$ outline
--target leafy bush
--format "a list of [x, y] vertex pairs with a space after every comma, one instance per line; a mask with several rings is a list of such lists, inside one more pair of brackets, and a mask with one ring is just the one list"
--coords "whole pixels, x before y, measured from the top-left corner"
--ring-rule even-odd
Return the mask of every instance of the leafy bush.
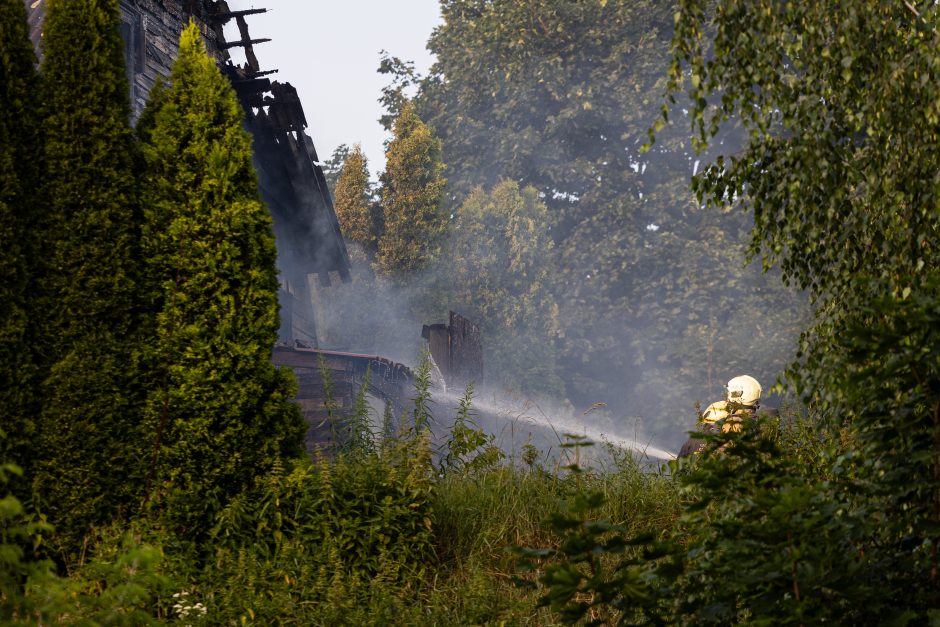
[[446, 441], [444, 454], [440, 462], [440, 469], [443, 474], [452, 473], [474, 474], [493, 467], [503, 459], [503, 452], [494, 444], [495, 436], [487, 434], [477, 426], [473, 419], [472, 402], [474, 385], [470, 382], [463, 397], [459, 399], [458, 411]]
[[[51, 562], [28, 558], [28, 552], [40, 542], [42, 531], [49, 531], [50, 527], [27, 516], [22, 503], [9, 492], [0, 502], [0, 617], [4, 624], [30, 624], [44, 615], [42, 603], [29, 593], [30, 589], [43, 585], [55, 579]], [[6, 488], [11, 476], [21, 476], [20, 468], [11, 464], [5, 464], [0, 467], [0, 486]]]
[[[100, 530], [97, 539], [87, 546], [89, 557], [87, 563], [77, 564], [68, 577], [57, 576], [53, 562], [33, 556], [53, 530], [41, 516], [28, 512], [14, 496], [8, 494], [0, 503], [0, 621], [5, 625], [24, 625], [70, 623], [137, 626], [157, 623], [157, 619], [166, 615], [160, 601], [169, 597], [170, 579], [160, 571], [161, 553], [157, 547], [141, 541], [139, 533], [127, 531], [115, 526]], [[20, 472], [14, 465], [0, 466], [0, 485], [5, 485], [9, 475]]]
[[691, 471], [682, 475], [682, 482], [691, 499], [681, 522], [691, 531], [684, 546], [675, 548], [683, 563], [682, 574], [671, 583], [676, 615], [683, 621], [699, 624], [727, 624], [745, 620], [755, 624], [800, 624], [848, 620], [863, 599], [873, 603], [876, 597], [860, 575], [867, 563], [859, 548], [866, 532], [857, 519], [851, 501], [851, 469], [840, 470], [826, 464], [815, 465], [804, 463], [788, 446], [805, 441], [780, 434], [800, 427], [798, 423], [781, 428], [775, 420], [763, 417], [738, 433], [730, 432], [710, 436], [711, 443]]
[[544, 587], [539, 603], [555, 609], [566, 623], [587, 619], [590, 624], [734, 624], [801, 624], [825, 622], [876, 622], [888, 613], [895, 590], [877, 586], [879, 561], [870, 553], [880, 534], [864, 516], [868, 511], [857, 495], [858, 465], [843, 449], [839, 432], [828, 437], [799, 418], [780, 422], [764, 417], [738, 433], [701, 434], [709, 443], [702, 455], [670, 464], [682, 493], [681, 516], [651, 525], [625, 525], [607, 515], [609, 496], [589, 483], [590, 475], [575, 466], [575, 477], [585, 476], [569, 494], [567, 507], [548, 519], [559, 540], [542, 547], [522, 551], [529, 567], [546, 560], [538, 580]]
[[[566, 469], [572, 474], [563, 492], [564, 507], [552, 513], [546, 521], [559, 540], [546, 548], [518, 548], [523, 572], [544, 568], [536, 580], [545, 588], [537, 603], [556, 611], [564, 623], [575, 623], [587, 619], [589, 624], [626, 624], [638, 611], [659, 624], [659, 599], [651, 584], [657, 560], [667, 555], [667, 545], [657, 541], [657, 533], [645, 532], [650, 522], [643, 520], [646, 512], [634, 512], [621, 522], [610, 522], [618, 520], [625, 502], [636, 501], [652, 483], [653, 475], [644, 476], [634, 456], [611, 451], [620, 471], [598, 477], [581, 468], [578, 454]], [[579, 437], [562, 445], [577, 450], [594, 444]], [[531, 579], [519, 578], [520, 585], [535, 588], [536, 584]], [[656, 505], [662, 507], [671, 504], [668, 499]]]
[[279, 464], [254, 490], [238, 498], [223, 512], [212, 534], [216, 557], [204, 573], [203, 586], [213, 591], [206, 603], [218, 609], [213, 620], [241, 620], [242, 615], [265, 625], [283, 615], [286, 607], [301, 607], [296, 616], [315, 617], [317, 622], [329, 608], [337, 611], [357, 603], [356, 599], [369, 596], [371, 586], [384, 582], [402, 589], [421, 579], [432, 554], [431, 506], [434, 498], [427, 439], [420, 437], [386, 449], [348, 457], [296, 461], [289, 470]]
[[[882, 294], [857, 310], [857, 318], [838, 326], [833, 350], [817, 349], [807, 353], [807, 368], [799, 380], [806, 390], [825, 390], [818, 402], [829, 422], [840, 425], [851, 441], [855, 478], [852, 491], [858, 523], [867, 535], [862, 547], [873, 568], [868, 575], [870, 588], [886, 596], [880, 606], [866, 600], [865, 607], [871, 621], [925, 621], [940, 608], [940, 559], [937, 548], [940, 543], [940, 373], [940, 279], [935, 272], [925, 272], [907, 282], [914, 287], [893, 292], [877, 280], [863, 289]], [[838, 469], [844, 467], [845, 461], [837, 458]]]

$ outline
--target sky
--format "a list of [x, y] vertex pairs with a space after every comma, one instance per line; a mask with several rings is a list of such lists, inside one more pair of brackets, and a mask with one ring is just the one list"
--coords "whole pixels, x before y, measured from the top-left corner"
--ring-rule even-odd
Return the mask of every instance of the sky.
[[[262, 70], [279, 69], [272, 79], [292, 84], [297, 90], [306, 114], [308, 130], [321, 160], [328, 159], [338, 145], [360, 143], [369, 161], [369, 170], [373, 177], [384, 168], [384, 142], [387, 136], [377, 120], [383, 113], [378, 101], [388, 77], [376, 73], [382, 49], [404, 60], [413, 61], [418, 72], [424, 75], [434, 59], [425, 47], [432, 30], [441, 20], [438, 0], [228, 0], [230, 9], [268, 8], [268, 13], [247, 17], [252, 39], [271, 38], [271, 42], [254, 46]], [[226, 31], [227, 40], [238, 40], [236, 25], [232, 20]], [[235, 49], [232, 56], [238, 64], [244, 61]]]

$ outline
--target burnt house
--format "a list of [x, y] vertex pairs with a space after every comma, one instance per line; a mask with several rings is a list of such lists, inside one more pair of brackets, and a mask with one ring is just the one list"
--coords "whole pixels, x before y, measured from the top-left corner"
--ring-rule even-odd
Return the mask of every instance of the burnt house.
[[[317, 339], [308, 280], [313, 277], [322, 284], [349, 280], [349, 258], [313, 142], [306, 132], [307, 120], [296, 90], [288, 83], [275, 82], [269, 78], [277, 70], [261, 68], [254, 47], [270, 40], [252, 37], [248, 29], [251, 15], [266, 12], [264, 8], [233, 12], [224, 0], [119, 0], [130, 100], [134, 118], [139, 116], [158, 77], [167, 76], [176, 57], [180, 32], [193, 19], [202, 33], [207, 49], [231, 81], [245, 112], [247, 129], [253, 134], [254, 161], [262, 197], [272, 214], [278, 251], [278, 263], [281, 280], [281, 344], [317, 346]], [[28, 15], [31, 38], [41, 56], [42, 23], [47, 0], [24, 0]], [[246, 61], [241, 65], [234, 64], [228, 52], [234, 48], [243, 48]], [[224, 28], [230, 24], [237, 26], [237, 39], [227, 41]]]
[[[296, 401], [310, 426], [307, 436], [308, 448], [318, 448], [334, 439], [363, 384], [372, 402], [390, 407], [396, 416], [404, 414], [414, 384], [411, 369], [380, 356], [321, 349], [312, 305], [317, 287], [350, 281], [350, 262], [314, 144], [306, 131], [308, 124], [299, 96], [289, 83], [271, 80], [277, 69], [263, 68], [254, 48], [269, 40], [253, 37], [249, 30], [250, 16], [267, 11], [261, 8], [233, 12], [225, 0], [119, 0], [129, 94], [134, 120], [140, 115], [158, 78], [169, 76], [177, 51], [180, 33], [192, 19], [201, 31], [207, 49], [231, 83], [245, 112], [245, 125], [253, 137], [254, 162], [262, 198], [272, 214], [278, 253], [281, 317], [279, 344], [271, 355], [276, 364], [293, 369], [300, 386]], [[483, 378], [479, 329], [452, 313], [449, 325], [433, 325], [426, 332], [435, 357], [458, 383]], [[46, 0], [25, 0], [32, 40], [40, 56]], [[237, 65], [229, 54], [233, 48], [243, 48], [245, 62]], [[328, 371], [332, 390], [327, 393], [322, 374]], [[462, 362], [469, 355], [470, 368]], [[229, 41], [225, 33], [237, 34]]]

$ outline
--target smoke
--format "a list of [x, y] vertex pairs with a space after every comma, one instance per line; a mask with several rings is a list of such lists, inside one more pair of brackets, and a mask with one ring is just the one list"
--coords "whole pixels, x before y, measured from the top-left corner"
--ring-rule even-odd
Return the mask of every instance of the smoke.
[[335, 281], [328, 287], [311, 280], [311, 292], [320, 348], [379, 355], [415, 369], [418, 364], [424, 342], [421, 337], [422, 325], [446, 320], [447, 311], [431, 311], [421, 307], [422, 297], [427, 288], [423, 275], [410, 278], [408, 282], [397, 282], [375, 275], [366, 256], [358, 245], [350, 243], [351, 281], [347, 283]]
[[[363, 251], [354, 243], [349, 249], [352, 262], [352, 282], [312, 288], [320, 348], [379, 355], [417, 369], [425, 343], [421, 336], [421, 325], [447, 321], [448, 311], [454, 304], [442, 282], [451, 275], [445, 253], [438, 263], [404, 280], [391, 280], [374, 274]], [[563, 396], [535, 395], [507, 387], [504, 373], [484, 363], [485, 381], [474, 381], [473, 411], [478, 426], [491, 435], [507, 456], [517, 455], [527, 441], [547, 455], [562, 456], [566, 434], [582, 436], [598, 444], [594, 449], [598, 455], [604, 443], [632, 452], [642, 459], [663, 460], [675, 456], [670, 447], [657, 444], [647, 432], [648, 424], [637, 415], [626, 417], [601, 403], [580, 410]], [[432, 397], [437, 441], [443, 441], [453, 422], [458, 401], [465, 390], [437, 386]], [[492, 338], [484, 333], [483, 342], [493, 353]], [[527, 354], [517, 360], [521, 367], [526, 367]]]
[[[325, 286], [306, 273], [311, 265], [331, 262], [326, 250], [303, 247], [324, 234], [282, 221], [278, 231], [282, 277], [302, 277], [322, 348], [380, 355], [415, 368], [423, 343], [419, 335], [422, 325], [446, 321], [451, 308], [483, 328], [485, 381], [478, 382], [479, 398], [487, 398], [488, 427], [494, 435], [532, 426], [543, 446], [559, 446], [545, 435], [551, 428], [579, 430], [593, 439], [603, 434], [622, 443], [656, 443], [657, 455], [677, 449], [696, 425], [696, 409], [724, 397], [723, 383], [739, 374], [751, 374], [768, 390], [794, 356], [796, 339], [807, 323], [809, 310], [805, 296], [785, 287], [776, 273], [763, 273], [759, 261], [744, 265], [752, 224], [749, 214], [700, 206], [688, 188], [690, 176], [714, 163], [714, 154], [696, 155], [674, 139], [682, 135], [673, 128], [649, 155], [640, 155], [637, 141], [623, 140], [632, 149], [604, 168], [593, 187], [576, 180], [567, 189], [560, 183], [542, 192], [542, 199], [562, 216], [551, 228], [556, 247], [550, 261], [555, 281], [541, 286], [557, 311], [557, 337], [546, 337], [529, 312], [522, 311], [513, 327], [498, 326], [490, 301], [455, 284], [469, 273], [454, 260], [492, 257], [491, 242], [478, 241], [476, 251], [456, 250], [454, 237], [427, 270], [394, 280], [374, 275], [365, 253], [351, 246], [352, 281]], [[555, 411], [502, 421], [520, 407], [505, 399], [539, 398], [526, 408], [552, 407]], [[742, 138], [728, 135], [715, 138], [715, 152], [733, 153]], [[458, 216], [459, 195], [453, 195], [447, 210]], [[600, 403], [605, 409], [582, 417], [583, 411]], [[482, 180], [497, 180], [497, 170], [481, 174]]]
[[[633, 272], [624, 272], [627, 284], [621, 296], [593, 318], [583, 317], [592, 310], [580, 303], [611, 299], [583, 288], [573, 299], [556, 293], [562, 336], [554, 341], [567, 351], [559, 358], [557, 372], [566, 384], [554, 394], [523, 389], [515, 382], [514, 370], [538, 371], [545, 366], [541, 356], [514, 348], [536, 346], [542, 339], [523, 324], [515, 331], [530, 338], [508, 337], [492, 329], [470, 302], [455, 297], [452, 250], [446, 248], [436, 263], [424, 271], [395, 281], [374, 275], [363, 252], [351, 245], [352, 283], [311, 287], [321, 347], [380, 355], [415, 368], [423, 345], [420, 326], [447, 321], [448, 310], [455, 310], [483, 327], [485, 381], [477, 383], [477, 405], [488, 432], [498, 437], [506, 451], [521, 445], [529, 432], [542, 450], [560, 447], [557, 435], [569, 430], [599, 442], [602, 435], [629, 448], [653, 446], [656, 457], [669, 457], [696, 427], [696, 408], [724, 398], [724, 382], [740, 374], [752, 374], [768, 389], [793, 355], [794, 342], [802, 328], [802, 317], [789, 309], [799, 300], [782, 289], [777, 276], [762, 274], [758, 263], [743, 267], [743, 230], [720, 234], [704, 229], [696, 238], [683, 241], [668, 222], [648, 235], [667, 238], [671, 247], [686, 258], [681, 272], [652, 267], [640, 256]], [[719, 237], [727, 238], [727, 247], [702, 244]], [[582, 412], [601, 403], [603, 411]], [[451, 390], [451, 403], [462, 390]], [[649, 276], [653, 268], [665, 276]], [[480, 248], [479, 256], [492, 253]]]
[[[568, 424], [628, 441], [635, 432], [641, 441], [656, 441], [664, 449], [676, 449], [695, 426], [695, 406], [723, 398], [723, 384], [734, 375], [752, 374], [768, 389], [794, 355], [795, 341], [809, 319], [805, 296], [783, 288], [778, 274], [762, 274], [759, 262], [743, 265], [752, 224], [747, 213], [701, 207], [688, 189], [689, 178], [709, 166], [718, 152], [733, 156], [746, 138], [737, 130], [713, 138], [711, 152], [699, 156], [688, 145], [689, 120], [681, 102], [672, 110], [675, 123], [659, 133], [652, 151], [642, 154], [647, 128], [658, 116], [658, 97], [618, 95], [618, 84], [651, 85], [657, 71], [643, 63], [616, 69], [609, 96], [627, 99], [601, 120], [601, 108], [578, 112], [576, 122], [559, 127], [568, 117], [533, 106], [517, 108], [519, 118], [489, 116], [483, 101], [479, 133], [468, 134], [448, 123], [448, 116], [475, 115], [469, 111], [427, 111], [429, 124], [439, 120], [451, 181], [462, 181], [448, 194], [452, 214], [473, 185], [491, 187], [504, 177], [537, 186], [552, 215], [554, 285], [545, 287], [557, 307], [558, 335], [547, 339], [525, 321], [511, 329], [497, 329], [473, 295], [454, 298], [453, 250], [445, 249], [434, 267], [395, 282], [373, 275], [363, 252], [350, 248], [352, 282], [343, 283], [334, 271], [339, 251], [321, 243], [335, 239], [334, 225], [326, 221], [322, 193], [311, 180], [298, 187], [261, 148], [256, 161], [264, 194], [274, 216], [281, 280], [293, 295], [281, 302], [285, 325], [298, 317], [316, 327], [319, 347], [380, 355], [414, 368], [421, 352], [421, 325], [445, 321], [451, 308], [484, 328], [485, 380], [479, 385], [480, 398], [501, 399], [491, 408], [498, 417], [519, 407], [505, 400], [531, 398], [535, 381], [545, 381], [530, 408], [553, 407], [551, 425]], [[603, 92], [603, 55], [565, 59], [585, 67], [559, 67], [571, 77], [593, 76]], [[504, 147], [516, 129], [527, 129], [525, 139], [507, 156]], [[507, 420], [493, 422], [494, 434], [529, 423]], [[449, 90], [448, 83], [430, 81], [428, 89]], [[317, 269], [325, 269], [331, 285], [323, 285]], [[555, 361], [547, 361], [544, 345], [550, 344]], [[603, 402], [603, 412], [581, 413]], [[542, 63], [533, 47], [532, 68]], [[664, 24], [671, 23], [671, 11], [663, 11]], [[526, 80], [524, 72], [514, 74], [514, 81]], [[490, 254], [481, 245], [478, 256]], [[293, 337], [287, 328], [281, 338]]]
[[[497, 437], [504, 451], [516, 450], [529, 436], [540, 449], [558, 451], [564, 431], [638, 450], [650, 446], [650, 457], [668, 458], [696, 427], [696, 405], [705, 406], [724, 397], [723, 384], [735, 375], [752, 374], [768, 389], [794, 354], [795, 341], [805, 322], [805, 310], [799, 310], [802, 296], [784, 289], [778, 275], [762, 273], [758, 262], [744, 267], [744, 244], [747, 240], [747, 220], [729, 219], [727, 227], [707, 225], [691, 237], [649, 209], [639, 222], [657, 224], [659, 229], [643, 229], [652, 247], [622, 254], [634, 257], [633, 267], [623, 271], [618, 293], [595, 291], [587, 278], [572, 294], [556, 293], [561, 336], [554, 339], [560, 353], [556, 372], [566, 384], [554, 394], [522, 389], [514, 382], [514, 370], [538, 371], [545, 366], [542, 356], [511, 348], [537, 346], [542, 339], [522, 323], [514, 333], [534, 335], [526, 339], [494, 331], [474, 308], [474, 302], [455, 297], [452, 250], [446, 248], [430, 268], [397, 281], [375, 275], [363, 250], [350, 244], [352, 282], [322, 285], [314, 274], [306, 281], [321, 348], [380, 355], [415, 369], [424, 343], [420, 336], [422, 325], [447, 321], [448, 310], [455, 310], [483, 327], [485, 381], [477, 383], [476, 405], [487, 432]], [[281, 249], [279, 263], [285, 276], [300, 275], [307, 264], [303, 254]], [[610, 271], [618, 256], [602, 251], [604, 242], [599, 240], [593, 252], [592, 276]], [[681, 267], [662, 267], [662, 246], [682, 257]], [[462, 390], [440, 396], [440, 405], [453, 404]], [[569, 276], [574, 269], [557, 266], [555, 273]], [[705, 209], [696, 208], [689, 218], [698, 220]], [[657, 201], [655, 188], [646, 196]], [[604, 409], [583, 413], [599, 404]], [[492, 253], [481, 248], [479, 256]]]

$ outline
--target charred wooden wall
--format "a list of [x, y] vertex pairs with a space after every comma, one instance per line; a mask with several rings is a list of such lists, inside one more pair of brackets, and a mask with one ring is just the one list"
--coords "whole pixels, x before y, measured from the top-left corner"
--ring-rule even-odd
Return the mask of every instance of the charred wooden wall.
[[[351, 414], [361, 386], [368, 385], [367, 393], [382, 403], [389, 403], [394, 417], [401, 416], [409, 401], [414, 382], [413, 373], [406, 367], [379, 356], [314, 349], [276, 347], [273, 357], [274, 363], [280, 366], [292, 368], [297, 378], [299, 390], [295, 399], [310, 427], [306, 439], [308, 450], [327, 450], [344, 439], [345, 418]], [[328, 375], [329, 383], [324, 381], [323, 373]]]
[[459, 390], [472, 382], [478, 387], [484, 384], [482, 337], [479, 327], [459, 314], [450, 311], [448, 324], [425, 325], [422, 330], [422, 337], [427, 340], [430, 353], [449, 389], [455, 388]]
[[[212, 16], [219, 11], [218, 3], [208, 0], [120, 0], [121, 20], [121, 32], [125, 45], [125, 55], [131, 104], [135, 120], [145, 106], [147, 98], [158, 76], [169, 76], [171, 66], [177, 55], [180, 34], [190, 19], [194, 20], [202, 33], [209, 53], [216, 57], [220, 64], [229, 58], [223, 47], [224, 37], [220, 23], [212, 21]], [[28, 13], [31, 38], [41, 56], [42, 24], [46, 9], [47, 0], [24, 0]]]

